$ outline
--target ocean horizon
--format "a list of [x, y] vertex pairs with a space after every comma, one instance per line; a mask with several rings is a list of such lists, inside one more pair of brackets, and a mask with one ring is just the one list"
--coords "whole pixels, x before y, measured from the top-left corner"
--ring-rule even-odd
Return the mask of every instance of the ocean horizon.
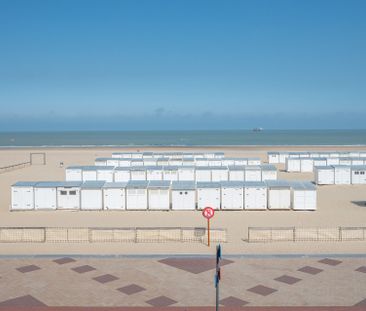
[[329, 146], [335, 145], [358, 146], [366, 145], [366, 129], [364, 130], [265, 130], [257, 132], [250, 130], [206, 130], [184, 131], [89, 131], [55, 131], [33, 132], [0, 132], [0, 147], [4, 148], [9, 147], [93, 147], [99, 146], [112, 147], [139, 146], [231, 146], [279, 146], [283, 145], [294, 146], [308, 145]]

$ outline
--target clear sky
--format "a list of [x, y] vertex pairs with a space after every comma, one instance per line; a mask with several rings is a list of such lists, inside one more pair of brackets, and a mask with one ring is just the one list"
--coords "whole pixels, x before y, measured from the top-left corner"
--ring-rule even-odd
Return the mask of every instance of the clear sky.
[[200, 0], [98, 0], [23, 0], [0, 0], [0, 130], [52, 130], [107, 129], [111, 130], [140, 129], [242, 129], [260, 126], [266, 128], [365, 128], [366, 112], [366, 0], [297, 0], [237, 0], [208, 1]]

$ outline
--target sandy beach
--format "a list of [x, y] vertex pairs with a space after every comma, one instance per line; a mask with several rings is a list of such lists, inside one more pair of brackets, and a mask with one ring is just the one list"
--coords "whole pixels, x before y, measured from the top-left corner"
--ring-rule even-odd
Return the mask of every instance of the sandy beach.
[[[347, 146], [310, 146], [292, 147], [244, 146], [242, 147], [174, 148], [156, 148], [152, 147], [140, 148], [17, 148], [0, 150], [0, 167], [28, 161], [30, 152], [45, 152], [47, 157], [47, 165], [36, 165], [0, 174], [0, 226], [5, 227], [13, 226], [83, 227], [162, 227], [204, 227], [206, 223], [199, 211], [186, 212], [134, 211], [111, 212], [107, 211], [88, 212], [84, 211], [42, 211], [10, 212], [10, 186], [17, 181], [56, 181], [65, 179], [65, 167], [72, 165], [93, 165], [95, 157], [109, 157], [113, 152], [134, 151], [175, 151], [198, 152], [206, 150], [224, 151], [226, 156], [251, 157], [260, 157], [263, 162], [267, 161], [266, 152], [280, 150], [286, 151], [335, 150], [366, 150], [366, 147]], [[225, 252], [231, 254], [292, 253], [364, 253], [366, 242], [314, 242], [246, 243], [247, 229], [251, 226], [274, 226], [319, 227], [356, 226], [364, 226], [366, 221], [366, 207], [355, 203], [366, 201], [366, 185], [333, 185], [318, 187], [318, 209], [314, 212], [276, 211], [218, 211], [212, 221], [212, 227], [228, 229], [228, 242], [224, 246]], [[71, 244], [9, 244], [1, 243], [0, 250], [1, 254], [197, 254], [211, 254], [213, 250], [202, 244], [188, 243], [135, 243]], [[283, 165], [278, 165], [279, 179], [296, 180], [313, 180], [313, 173], [287, 173], [283, 171]], [[60, 169], [59, 162], [64, 162], [64, 167]]]

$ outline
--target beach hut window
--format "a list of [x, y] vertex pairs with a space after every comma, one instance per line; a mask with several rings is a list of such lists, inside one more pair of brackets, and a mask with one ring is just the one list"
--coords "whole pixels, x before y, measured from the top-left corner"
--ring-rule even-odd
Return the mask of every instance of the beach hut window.
[[180, 192], [180, 195], [184, 194], [182, 193], [184, 192]]
[[185, 192], [185, 195], [189, 194], [187, 193], [189, 192]]
[[60, 191], [60, 194], [63, 195], [67, 195], [67, 191]]
[[359, 175], [359, 172], [357, 171], [355, 171], [355, 175]]
[[73, 191], [69, 191], [69, 194], [72, 195], [76, 195], [76, 191], [75, 190]]

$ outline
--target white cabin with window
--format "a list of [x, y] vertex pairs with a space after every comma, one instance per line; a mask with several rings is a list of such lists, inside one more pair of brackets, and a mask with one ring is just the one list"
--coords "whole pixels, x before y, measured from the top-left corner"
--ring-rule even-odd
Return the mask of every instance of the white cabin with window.
[[352, 166], [351, 171], [351, 183], [354, 184], [366, 184], [366, 166], [364, 165], [360, 166]]
[[11, 186], [11, 210], [33, 210], [34, 208], [34, 187], [36, 183], [37, 182], [17, 182]]
[[77, 182], [68, 181], [64, 182], [60, 182], [58, 186], [57, 187], [57, 207], [58, 209], [67, 210], [79, 210], [80, 208], [80, 199], [81, 201], [80, 194], [81, 190], [80, 190], [82, 182]]
[[221, 209], [224, 210], [240, 210], [244, 209], [243, 186], [243, 182], [231, 181], [227, 181], [229, 182], [221, 182]]
[[127, 183], [125, 182], [106, 182], [103, 186], [102, 191], [103, 189], [103, 209], [106, 210], [125, 210], [126, 208], [126, 187]]
[[151, 210], [169, 210], [170, 208], [170, 186], [171, 182], [169, 181], [158, 180], [154, 180], [149, 182], [148, 187], [148, 209]]
[[176, 182], [172, 182], [171, 189], [172, 206], [172, 210], [195, 210], [196, 208], [196, 187], [195, 182], [184, 181], [186, 182], [174, 181]]
[[216, 210], [220, 210], [221, 198], [221, 184], [216, 182], [197, 182], [197, 209], [200, 210], [204, 209], [206, 207], [210, 207]]
[[147, 190], [149, 181], [131, 181], [127, 183], [126, 190], [127, 204], [126, 206], [127, 210], [147, 210], [148, 206], [148, 192]]
[[102, 188], [105, 183], [104, 181], [85, 181], [81, 186], [81, 204], [80, 206], [81, 210], [102, 210], [103, 208], [103, 193]]

